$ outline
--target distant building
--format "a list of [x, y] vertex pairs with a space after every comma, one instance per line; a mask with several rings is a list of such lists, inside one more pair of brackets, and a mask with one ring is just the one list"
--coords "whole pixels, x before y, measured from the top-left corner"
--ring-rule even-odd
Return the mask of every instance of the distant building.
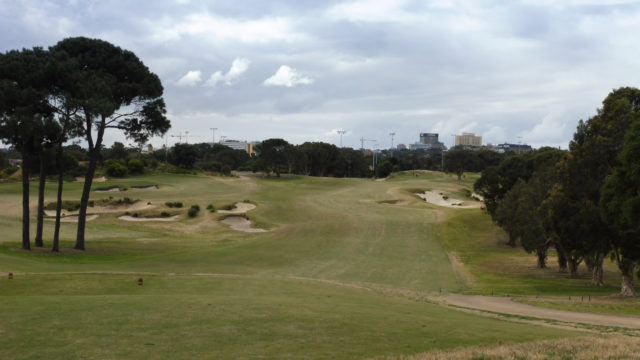
[[443, 143], [439, 142], [439, 133], [420, 133], [420, 137], [419, 142], [409, 145], [409, 149], [413, 151], [416, 150], [433, 150], [431, 149], [445, 150], [446, 148]]
[[516, 144], [502, 143], [504, 144], [499, 144], [495, 147], [495, 151], [499, 153], [501, 153], [512, 152], [516, 154], [520, 154], [529, 152], [533, 150], [531, 146], [526, 144]]
[[228, 140], [224, 140], [219, 142], [220, 145], [223, 145], [231, 148], [235, 150], [246, 150], [246, 147], [248, 143], [246, 141], [232, 140]]
[[404, 144], [398, 144], [396, 148], [396, 149], [400, 151], [402, 150], [406, 150], [407, 148], [408, 147]]
[[461, 135], [456, 135], [455, 138], [455, 146], [470, 147], [481, 147], [482, 145], [482, 138], [481, 136], [477, 136], [473, 133], [464, 133]]
[[246, 146], [245, 145], [245, 150], [250, 156], [254, 156], [258, 154], [257, 153], [256, 146], [261, 143], [253, 141], [255, 142], [248, 142]]

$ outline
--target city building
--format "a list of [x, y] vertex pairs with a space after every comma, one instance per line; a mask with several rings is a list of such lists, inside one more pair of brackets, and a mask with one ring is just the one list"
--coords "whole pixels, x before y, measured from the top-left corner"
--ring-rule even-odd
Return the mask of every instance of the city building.
[[420, 137], [419, 142], [409, 145], [409, 149], [413, 151], [418, 150], [430, 150], [434, 149], [441, 150], [445, 150], [446, 148], [444, 144], [438, 140], [439, 134], [437, 133], [420, 133]]
[[504, 144], [499, 144], [495, 147], [495, 151], [499, 153], [501, 153], [512, 152], [516, 154], [520, 154], [529, 152], [533, 150], [531, 146], [526, 144], [516, 144], [502, 143]]
[[477, 136], [473, 133], [464, 133], [463, 131], [462, 135], [456, 135], [455, 138], [455, 145], [457, 146], [468, 147], [481, 147], [482, 145], [482, 138], [481, 136]]

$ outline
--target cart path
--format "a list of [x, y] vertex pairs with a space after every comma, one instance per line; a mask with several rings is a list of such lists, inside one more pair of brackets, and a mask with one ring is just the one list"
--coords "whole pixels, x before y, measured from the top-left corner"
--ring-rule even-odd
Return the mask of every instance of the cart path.
[[519, 303], [510, 298], [482, 296], [476, 296], [451, 294], [444, 297], [445, 303], [461, 307], [506, 314], [548, 319], [571, 323], [578, 323], [603, 326], [609, 326], [636, 329], [640, 329], [640, 317], [577, 312], [545, 308]]

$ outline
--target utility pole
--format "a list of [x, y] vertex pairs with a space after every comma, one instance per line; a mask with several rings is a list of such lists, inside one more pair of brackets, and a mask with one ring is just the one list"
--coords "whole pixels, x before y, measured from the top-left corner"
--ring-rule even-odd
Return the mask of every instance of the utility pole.
[[215, 128], [210, 128], [211, 131], [212, 129], [212, 147], [215, 143], [215, 131], [219, 129]]
[[393, 145], [394, 137], [396, 134], [397, 133], [393, 132], [389, 134], [391, 137], [391, 145], [390, 149], [393, 149]]
[[342, 137], [344, 133], [345, 135], [346, 131], [344, 130], [337, 130], [337, 133], [341, 134], [340, 135], [340, 148], [344, 147], [343, 146], [342, 141]]

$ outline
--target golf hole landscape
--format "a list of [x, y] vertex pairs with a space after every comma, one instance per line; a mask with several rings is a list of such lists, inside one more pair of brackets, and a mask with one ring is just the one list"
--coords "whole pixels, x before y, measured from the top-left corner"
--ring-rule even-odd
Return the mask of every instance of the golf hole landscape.
[[[613, 263], [604, 261], [605, 287], [591, 287], [586, 271], [573, 279], [553, 268], [537, 269], [535, 256], [507, 245], [507, 236], [494, 224], [475, 195], [469, 196], [479, 174], [469, 174], [460, 181], [453, 175], [428, 171], [394, 173], [384, 181], [287, 175], [266, 177], [260, 173], [225, 176], [158, 173], [107, 180], [99, 187], [128, 188], [126, 192], [93, 192], [88, 213], [97, 216], [87, 223], [86, 251], [73, 250], [76, 223], [62, 222], [60, 253], [51, 253], [48, 248], [20, 249], [20, 183], [0, 183], [0, 223], [4, 232], [0, 241], [0, 358], [11, 359], [64, 358], [116, 359], [277, 358], [403, 359], [460, 358], [635, 358], [640, 350], [640, 315], [638, 299], [614, 297], [619, 290], [619, 273]], [[65, 183], [65, 199], [78, 199], [83, 188], [80, 182]], [[224, 222], [232, 217], [250, 221], [241, 232]], [[46, 185], [45, 198], [55, 197], [55, 184]], [[192, 204], [203, 208], [194, 217], [186, 215]], [[53, 221], [44, 221], [44, 234], [51, 233]], [[549, 251], [549, 264], [553, 264], [555, 252]], [[124, 221], [123, 216], [148, 221]], [[149, 183], [158, 189], [146, 190]]]

